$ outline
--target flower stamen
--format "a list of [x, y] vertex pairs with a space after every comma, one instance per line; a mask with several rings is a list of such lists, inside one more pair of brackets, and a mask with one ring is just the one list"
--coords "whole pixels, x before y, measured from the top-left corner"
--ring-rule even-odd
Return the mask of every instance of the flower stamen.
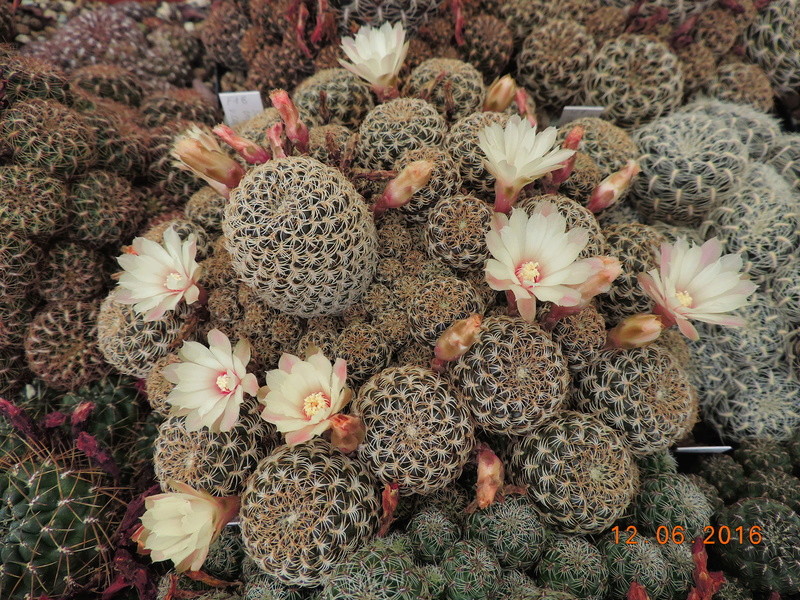
[[168, 289], [173, 290], [181, 290], [184, 284], [184, 277], [180, 273], [176, 272], [172, 272], [168, 274], [165, 280], [165, 285]]
[[693, 304], [693, 299], [691, 295], [686, 291], [680, 291], [676, 293], [676, 298], [683, 307], [689, 307]]
[[303, 401], [303, 407], [302, 409], [307, 419], [311, 419], [315, 415], [324, 408], [330, 407], [331, 403], [330, 397], [321, 392], [317, 392], [306, 397]]
[[228, 393], [232, 392], [234, 388], [232, 379], [228, 373], [225, 373], [218, 376], [215, 383], [218, 389], [223, 393]]
[[538, 282], [541, 277], [541, 273], [539, 269], [539, 261], [529, 261], [522, 264], [517, 268], [516, 273], [517, 277], [523, 285], [532, 285]]

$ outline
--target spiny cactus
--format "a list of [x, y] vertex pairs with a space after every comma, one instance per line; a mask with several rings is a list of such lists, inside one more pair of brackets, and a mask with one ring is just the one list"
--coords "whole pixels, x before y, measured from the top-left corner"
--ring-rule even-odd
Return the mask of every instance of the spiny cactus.
[[716, 75], [707, 86], [706, 91], [709, 95], [725, 101], [751, 106], [765, 113], [771, 111], [774, 103], [772, 86], [766, 73], [757, 65], [733, 62], [719, 66]]
[[164, 489], [172, 489], [171, 481], [185, 483], [196, 489], [202, 489], [215, 496], [238, 495], [244, 487], [246, 481], [258, 462], [278, 444], [278, 437], [273, 428], [260, 418], [253, 403], [244, 404], [238, 422], [230, 432], [214, 433], [205, 428], [198, 431], [188, 431], [183, 417], [173, 417], [163, 422], [159, 427], [158, 436], [154, 444], [153, 461], [156, 476]]
[[405, 0], [352, 0], [343, 7], [341, 21], [343, 28], [347, 30], [347, 25], [351, 20], [361, 25], [369, 25], [376, 27], [384, 23], [402, 23], [405, 28], [412, 31], [423, 23], [438, 10], [439, 3], [435, 0], [413, 0], [409, 2]]
[[607, 600], [624, 600], [633, 581], [643, 586], [652, 600], [669, 600], [670, 596], [667, 584], [667, 576], [669, 565], [655, 539], [639, 535], [636, 544], [626, 544], [627, 533], [623, 531], [617, 536], [616, 532], [610, 532], [598, 541], [598, 547], [603, 554], [609, 574]]
[[655, 477], [642, 478], [641, 487], [633, 503], [633, 514], [643, 533], [656, 536], [659, 528], [663, 527], [672, 532], [675, 527], [679, 527], [687, 539], [693, 539], [704, 532], [704, 528], [711, 523], [712, 509], [701, 490], [683, 475], [675, 474], [666, 474]]
[[487, 432], [506, 435], [524, 435], [546, 422], [565, 406], [569, 384], [569, 377], [565, 362], [560, 350], [543, 329], [518, 317], [490, 317], [484, 321], [477, 341], [451, 367], [450, 374], [454, 383], [467, 402], [478, 425]]
[[407, 313], [412, 335], [415, 339], [433, 345], [445, 329], [457, 321], [476, 313], [483, 314], [484, 305], [474, 288], [468, 283], [455, 277], [437, 277], [420, 286], [409, 300], [407, 307]]
[[501, 566], [523, 570], [527, 570], [539, 560], [549, 536], [538, 515], [535, 505], [525, 496], [510, 496], [499, 502], [492, 503], [484, 509], [475, 511], [466, 518], [464, 530], [464, 539], [480, 541], [494, 554]]
[[337, 68], [320, 70], [297, 86], [292, 94], [293, 100], [301, 112], [301, 116], [308, 126], [318, 126], [332, 124], [342, 125], [354, 129], [358, 127], [365, 116], [375, 106], [370, 88], [364, 81], [346, 69]]
[[518, 82], [531, 93], [538, 106], [554, 109], [558, 109], [572, 102], [582, 94], [584, 77], [597, 49], [593, 39], [583, 26], [573, 20], [566, 18], [553, 18], [546, 21], [528, 31], [516, 60]]
[[603, 119], [591, 117], [585, 117], [571, 122], [559, 129], [559, 139], [563, 139], [570, 130], [575, 127], [583, 127], [584, 133], [579, 145], [578, 150], [588, 155], [597, 165], [606, 177], [618, 171], [624, 167], [627, 161], [636, 159], [639, 155], [638, 147], [630, 135], [624, 130]]
[[[718, 529], [726, 525], [735, 537], [729, 544], [719, 544], [714, 547], [725, 566], [746, 581], [756, 590], [793, 594], [800, 590], [800, 516], [787, 506], [776, 501], [763, 498], [745, 498], [721, 511], [716, 517]], [[738, 539], [738, 531], [742, 531], [742, 540]]]
[[683, 76], [678, 59], [664, 44], [641, 35], [626, 34], [607, 42], [600, 48], [588, 70], [585, 82], [587, 99], [590, 103], [606, 107], [605, 116], [617, 125], [628, 128], [637, 127], [659, 116], [669, 113], [680, 104], [683, 94]]
[[634, 198], [640, 213], [651, 219], [696, 226], [716, 206], [736, 191], [747, 164], [747, 153], [736, 130], [723, 128], [716, 120], [697, 113], [685, 114], [681, 113], [657, 120], [635, 132], [635, 140], [643, 155], [638, 159], [643, 172], [634, 180], [633, 188]]
[[593, 416], [566, 410], [524, 437], [514, 439], [507, 448], [508, 460], [507, 467], [509, 479], [516, 484], [528, 486], [529, 495], [540, 510], [544, 522], [564, 532], [595, 533], [603, 531], [622, 515], [632, 500], [638, 484], [638, 471], [632, 455], [616, 432]]
[[484, 545], [474, 541], [463, 540], [455, 543], [440, 564], [447, 582], [446, 596], [448, 600], [480, 600], [492, 592], [496, 587], [501, 574], [501, 568], [494, 556]]
[[598, 354], [597, 358], [578, 374], [574, 403], [580, 410], [592, 414], [619, 432], [632, 452], [637, 455], [647, 455], [664, 449], [670, 446], [684, 435], [692, 417], [693, 401], [693, 391], [686, 375], [669, 353], [653, 345], [629, 350], [606, 350]]
[[360, 167], [372, 169], [392, 169], [396, 160], [405, 152], [428, 146], [441, 147], [447, 129], [445, 122], [434, 106], [423, 100], [416, 98], [398, 98], [377, 106], [368, 113], [362, 122], [358, 132], [359, 138], [356, 150], [356, 161]]
[[793, 467], [790, 453], [777, 441], [766, 437], [742, 441], [738, 448], [733, 452], [732, 456], [744, 469], [746, 474], [751, 475], [772, 470], [779, 470], [790, 474]]
[[597, 547], [584, 538], [577, 536], [554, 535], [546, 545], [541, 558], [535, 568], [538, 581], [549, 588], [571, 593], [577, 597], [588, 600], [602, 600], [607, 590], [608, 570], [603, 556]]
[[443, 512], [435, 507], [429, 507], [416, 513], [409, 522], [406, 528], [415, 555], [419, 560], [429, 563], [439, 563], [454, 543], [461, 539], [461, 528]]
[[767, 163], [778, 171], [789, 183], [795, 191], [800, 191], [800, 135], [796, 135], [789, 134], [775, 137], [771, 141], [771, 145], [767, 148], [768, 154]]
[[773, 469], [752, 474], [744, 481], [741, 490], [742, 497], [765, 497], [782, 503], [789, 507], [796, 512], [800, 511], [800, 479], [779, 469]]
[[570, 370], [574, 373], [588, 367], [605, 345], [607, 336], [605, 321], [594, 306], [590, 305], [577, 313], [565, 316], [556, 323], [551, 332], [553, 340], [558, 344]]
[[235, 272], [268, 304], [289, 314], [306, 317], [339, 313], [357, 301], [369, 285], [376, 267], [376, 234], [373, 220], [361, 198], [339, 171], [306, 156], [274, 160], [251, 169], [234, 190], [226, 207], [223, 229]]
[[780, 95], [796, 92], [800, 83], [798, 76], [800, 72], [800, 55], [798, 41], [800, 37], [800, 29], [797, 25], [800, 21], [800, 6], [793, 0], [778, 0], [771, 3], [761, 10], [747, 32], [745, 40], [747, 56], [767, 73], [776, 91]]
[[0, 68], [5, 82], [4, 95], [5, 100], [9, 105], [22, 100], [37, 98], [55, 101], [66, 105], [70, 99], [68, 79], [65, 73], [51, 63], [32, 57], [21, 56], [13, 54], [4, 58], [0, 58]]
[[198, 92], [192, 89], [176, 89], [149, 95], [143, 99], [140, 108], [144, 117], [144, 124], [148, 127], [155, 127], [164, 125], [171, 121], [178, 120], [184, 120], [214, 126], [219, 122], [221, 116], [219, 110]]
[[65, 225], [66, 211], [66, 189], [62, 182], [49, 176], [45, 171], [39, 169], [10, 165], [0, 166], [0, 217], [7, 232], [14, 232], [23, 237], [40, 238], [46, 239], [54, 235]]
[[247, 78], [245, 82], [246, 89], [253, 89], [260, 90], [265, 97], [274, 89], [292, 89], [313, 72], [313, 63], [293, 42], [285, 39], [281, 44], [270, 46], [264, 46], [250, 61]]
[[701, 457], [698, 463], [698, 474], [714, 486], [722, 499], [729, 503], [739, 497], [739, 489], [745, 476], [744, 469], [728, 454], [715, 454]]
[[240, 513], [241, 529], [247, 553], [264, 571], [285, 583], [307, 587], [318, 585], [348, 555], [372, 537], [377, 529], [380, 503], [375, 491], [375, 485], [361, 464], [335, 451], [329, 443], [318, 438], [309, 442], [293, 446], [284, 445], [261, 461], [252, 475], [242, 496]]
[[455, 195], [450, 197], [442, 197], [429, 212], [425, 230], [425, 236], [428, 253], [452, 268], [462, 271], [480, 268], [489, 257], [484, 235], [489, 231], [492, 212], [488, 205], [474, 196], [462, 195]]
[[208, 59], [213, 62], [224, 65], [233, 70], [244, 71], [247, 65], [242, 56], [239, 44], [243, 35], [249, 24], [247, 13], [237, 2], [231, 0], [216, 4], [212, 9], [206, 19], [201, 33], [201, 37]]
[[481, 73], [472, 65], [456, 59], [434, 58], [423, 62], [412, 71], [406, 83], [406, 94], [423, 98], [436, 108], [440, 114], [450, 122], [456, 121], [473, 113], [482, 106], [486, 91]]
[[643, 478], [658, 477], [662, 475], [673, 475], [678, 473], [678, 465], [677, 461], [669, 449], [636, 458], [637, 465]]
[[498, 124], [503, 127], [510, 116], [504, 114], [489, 111], [474, 113], [463, 118], [452, 125], [443, 144], [456, 162], [464, 187], [471, 193], [483, 200], [493, 200], [495, 179], [486, 169], [483, 162], [484, 155], [478, 144], [478, 134], [487, 126]]
[[93, 170], [76, 180], [71, 187], [70, 215], [75, 225], [69, 228], [68, 235], [72, 240], [78, 240], [99, 246], [104, 244], [125, 243], [131, 237], [143, 216], [141, 209], [134, 197], [130, 184], [122, 178], [106, 171]]
[[19, 457], [4, 457], [10, 465], [0, 476], [0, 492], [2, 496], [0, 507], [0, 536], [3, 546], [0, 570], [0, 594], [10, 600], [25, 600], [43, 595], [54, 596], [72, 595], [92, 585], [103, 587], [110, 582], [112, 546], [110, 542], [124, 510], [124, 489], [112, 487], [103, 473], [88, 467], [76, 450], [60, 454], [35, 453]]
[[446, 486], [457, 478], [467, 461], [474, 442], [473, 426], [465, 402], [451, 392], [446, 382], [430, 369], [407, 366], [385, 369], [362, 386], [353, 402], [352, 411], [363, 420], [366, 430], [366, 437], [358, 450], [359, 457], [382, 483], [398, 483], [400, 496], [416, 493], [426, 494]]
[[138, 106], [141, 102], [144, 95], [144, 91], [135, 74], [122, 67], [113, 65], [91, 65], [77, 70], [70, 76], [70, 83], [86, 90], [97, 96], [110, 99], [131, 106]]
[[503, 73], [509, 61], [513, 51], [513, 37], [511, 31], [501, 19], [497, 18], [494, 14], [488, 12], [477, 14], [467, 19], [464, 28], [463, 36], [465, 41], [464, 45], [458, 47], [459, 56], [462, 60], [471, 64], [483, 74], [484, 82], [488, 84]]

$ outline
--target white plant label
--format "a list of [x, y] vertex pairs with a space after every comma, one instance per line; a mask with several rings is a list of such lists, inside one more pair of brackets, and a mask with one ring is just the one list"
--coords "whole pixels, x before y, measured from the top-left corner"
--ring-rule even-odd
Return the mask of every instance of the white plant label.
[[602, 106], [566, 106], [563, 110], [557, 125], [560, 127], [572, 121], [582, 118], [592, 117], [599, 118], [606, 108]]
[[246, 91], [242, 92], [225, 92], [219, 94], [220, 102], [224, 112], [224, 120], [225, 124], [231, 127], [258, 115], [264, 110], [262, 99], [259, 91]]

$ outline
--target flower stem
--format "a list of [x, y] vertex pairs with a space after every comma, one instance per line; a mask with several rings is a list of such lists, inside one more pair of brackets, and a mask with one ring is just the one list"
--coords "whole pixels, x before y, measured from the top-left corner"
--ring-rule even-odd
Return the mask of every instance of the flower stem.
[[498, 180], [495, 184], [495, 198], [494, 211], [507, 215], [511, 213], [511, 209], [519, 194], [519, 190], [511, 186], [504, 185]]
[[506, 298], [508, 306], [508, 312], [509, 316], [519, 316], [519, 312], [516, 300], [514, 295], [512, 291], [508, 290], [504, 293], [506, 293]]

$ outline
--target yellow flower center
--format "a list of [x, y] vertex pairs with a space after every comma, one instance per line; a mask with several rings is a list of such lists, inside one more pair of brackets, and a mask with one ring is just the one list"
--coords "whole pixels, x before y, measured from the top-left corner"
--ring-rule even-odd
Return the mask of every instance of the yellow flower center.
[[691, 296], [688, 292], [684, 291], [680, 291], [676, 293], [676, 297], [681, 305], [684, 307], [688, 307], [692, 305], [693, 300]]
[[330, 406], [330, 398], [321, 392], [317, 392], [306, 397], [303, 401], [303, 412], [309, 420], [312, 417], [321, 410]]
[[180, 273], [176, 272], [172, 272], [166, 277], [165, 284], [168, 289], [175, 290], [179, 289], [183, 286], [184, 278]]
[[529, 261], [519, 266], [516, 273], [518, 278], [523, 284], [530, 285], [537, 282], [541, 275], [539, 268], [539, 262]]
[[232, 379], [229, 374], [225, 373], [226, 374], [219, 375], [216, 380], [216, 385], [221, 392], [226, 393], [233, 391], [233, 383]]

